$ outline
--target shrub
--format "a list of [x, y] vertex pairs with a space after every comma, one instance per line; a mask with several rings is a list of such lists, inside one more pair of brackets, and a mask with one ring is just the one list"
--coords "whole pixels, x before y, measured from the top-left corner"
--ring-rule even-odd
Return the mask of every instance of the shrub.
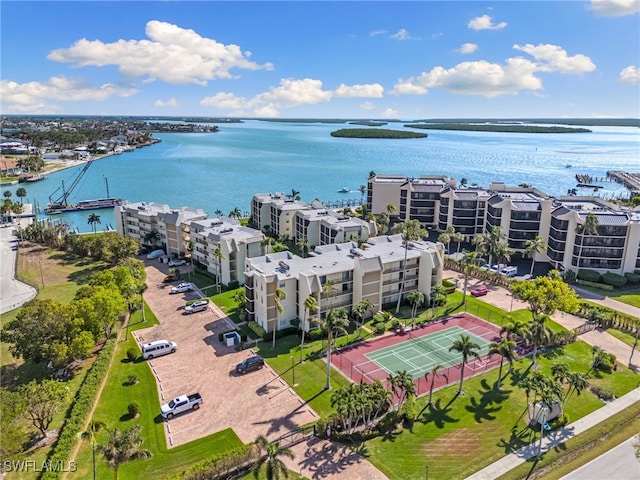
[[321, 328], [317, 328], [309, 332], [309, 336], [311, 341], [316, 341], [324, 338], [327, 336], [325, 331]]
[[621, 288], [627, 283], [627, 279], [625, 276], [610, 272], [606, 272], [602, 277], [602, 281], [606, 284], [611, 285], [617, 288]]
[[126, 353], [127, 358], [130, 362], [134, 362], [138, 357], [138, 350], [134, 347], [132, 347], [128, 349]]
[[603, 387], [596, 385], [591, 385], [590, 389], [597, 397], [605, 401], [610, 401], [615, 399], [615, 396], [612, 391], [609, 390]]
[[602, 283], [602, 278], [601, 274], [597, 271], [589, 269], [579, 269], [577, 275], [577, 280], [584, 280], [589, 282]]
[[603, 283], [586, 281], [587, 280], [581, 280], [579, 279], [575, 282], [580, 285], [590, 286], [604, 290], [611, 291], [615, 288], [614, 287]]
[[447, 294], [451, 294], [455, 292], [456, 288], [455, 284], [449, 279], [445, 279], [442, 281], [442, 285], [444, 288], [444, 292]]
[[128, 413], [131, 418], [136, 418], [139, 414], [139, 406], [136, 402], [132, 402], [127, 405], [127, 409]]
[[[278, 340], [278, 338], [282, 338], [290, 335], [297, 334], [297, 329], [294, 327], [287, 327], [287, 328], [276, 330], [275, 336]], [[273, 332], [268, 332], [263, 335], [263, 340], [268, 341], [272, 339], [273, 337]]]
[[639, 283], [640, 283], [640, 275], [635, 273], [627, 272], [624, 274], [627, 281], [629, 283], [634, 283], [632, 284]]
[[251, 320], [248, 324], [248, 328], [252, 331], [259, 337], [264, 337], [264, 336], [266, 332], [264, 328], [260, 326], [257, 322]]
[[129, 375], [126, 384], [130, 386], [133, 385], [137, 384], [139, 381], [138, 377], [135, 375]]
[[576, 279], [576, 274], [573, 270], [569, 270], [565, 272], [564, 277], [563, 277], [566, 282], [570, 284], [575, 283]]

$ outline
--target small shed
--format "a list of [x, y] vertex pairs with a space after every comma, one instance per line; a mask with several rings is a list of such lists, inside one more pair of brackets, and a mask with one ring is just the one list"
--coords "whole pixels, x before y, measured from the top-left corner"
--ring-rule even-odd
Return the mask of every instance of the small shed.
[[563, 412], [561, 403], [557, 401], [552, 401], [550, 406], [542, 402], [538, 402], [534, 404], [530, 404], [528, 410], [528, 416], [530, 426], [541, 425], [547, 425], [549, 421], [553, 420], [561, 416]]
[[241, 339], [240, 334], [236, 331], [231, 331], [233, 332], [228, 332], [223, 335], [223, 341], [226, 345], [231, 347], [240, 343]]

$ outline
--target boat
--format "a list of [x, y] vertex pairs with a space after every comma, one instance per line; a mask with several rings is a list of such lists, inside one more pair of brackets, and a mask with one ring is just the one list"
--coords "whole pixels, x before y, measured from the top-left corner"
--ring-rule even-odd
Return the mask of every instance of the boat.
[[347, 187], [342, 187], [339, 191], [338, 189], [338, 193], [349, 193], [350, 191], [351, 190]]
[[110, 197], [109, 192], [108, 179], [104, 177], [106, 188], [107, 197], [89, 200], [79, 201], [76, 203], [68, 203], [69, 197], [94, 160], [94, 157], [85, 164], [73, 181], [70, 187], [65, 190], [64, 180], [61, 187], [63, 192], [61, 196], [55, 199], [52, 198], [60, 188], [57, 189], [49, 198], [50, 201], [44, 210], [45, 215], [53, 215], [70, 212], [87, 211], [113, 208], [124, 203], [124, 199]]
[[566, 163], [565, 168], [572, 168], [572, 165], [571, 164], [567, 164]]

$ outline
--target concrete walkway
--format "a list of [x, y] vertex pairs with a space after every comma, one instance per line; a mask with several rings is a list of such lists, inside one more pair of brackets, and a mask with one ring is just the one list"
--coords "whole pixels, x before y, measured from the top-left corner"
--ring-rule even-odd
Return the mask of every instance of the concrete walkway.
[[[560, 445], [569, 439], [606, 420], [610, 417], [629, 407], [640, 400], [640, 387], [609, 403], [575, 422], [548, 434], [542, 439], [541, 454]], [[540, 443], [535, 442], [517, 450], [470, 476], [466, 480], [492, 480], [504, 474], [537, 455]]]
[[17, 250], [12, 250], [18, 243], [14, 233], [15, 226], [10, 225], [0, 227], [0, 315], [18, 308], [28, 301], [34, 298], [37, 294], [36, 289], [15, 279], [15, 270], [17, 255]]

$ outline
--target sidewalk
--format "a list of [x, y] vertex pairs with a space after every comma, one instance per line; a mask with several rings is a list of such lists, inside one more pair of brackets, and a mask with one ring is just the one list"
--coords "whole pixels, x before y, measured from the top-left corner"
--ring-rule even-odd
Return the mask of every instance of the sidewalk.
[[[640, 387], [609, 403], [575, 422], [549, 434], [543, 438], [541, 452], [543, 453], [561, 444], [601, 422], [627, 408], [640, 400]], [[538, 454], [539, 441], [533, 443], [523, 447], [470, 476], [466, 480], [492, 480], [504, 474], [528, 460], [534, 457]]]

